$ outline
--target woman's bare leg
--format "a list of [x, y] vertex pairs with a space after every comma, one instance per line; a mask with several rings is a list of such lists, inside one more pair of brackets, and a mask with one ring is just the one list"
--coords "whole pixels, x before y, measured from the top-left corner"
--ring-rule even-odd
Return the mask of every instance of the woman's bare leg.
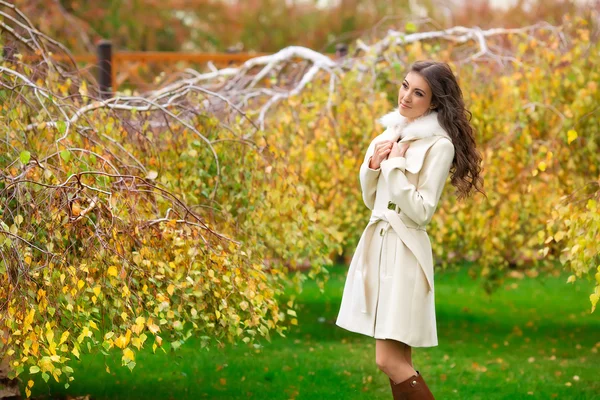
[[393, 381], [397, 383], [401, 382], [416, 374], [416, 372], [407, 360], [405, 356], [405, 348], [406, 344], [392, 339], [376, 339], [376, 363], [379, 369], [383, 371]]
[[410, 366], [414, 368], [413, 364], [412, 363], [412, 347], [406, 344], [405, 344], [404, 348], [404, 352], [405, 358], [407, 362]]

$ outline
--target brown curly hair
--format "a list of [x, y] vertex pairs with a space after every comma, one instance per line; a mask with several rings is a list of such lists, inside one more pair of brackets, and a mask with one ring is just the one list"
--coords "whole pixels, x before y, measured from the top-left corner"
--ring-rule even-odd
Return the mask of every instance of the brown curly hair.
[[459, 200], [468, 197], [474, 188], [485, 196], [483, 189], [483, 180], [480, 175], [482, 156], [476, 148], [473, 129], [469, 122], [472, 117], [472, 113], [466, 109], [461, 89], [448, 63], [425, 60], [414, 62], [410, 67], [410, 71], [417, 73], [427, 81], [432, 91], [431, 103], [438, 114], [438, 121], [450, 136], [455, 148], [455, 156], [450, 170], [451, 176], [451, 184], [457, 188], [457, 196]]

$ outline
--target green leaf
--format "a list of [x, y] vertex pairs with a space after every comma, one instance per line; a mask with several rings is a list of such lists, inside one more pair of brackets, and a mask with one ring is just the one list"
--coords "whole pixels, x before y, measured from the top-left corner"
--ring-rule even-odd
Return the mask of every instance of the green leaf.
[[68, 163], [69, 162], [71, 158], [71, 154], [69, 150], [64, 150], [60, 152], [60, 155], [63, 160]]
[[405, 25], [405, 32], [408, 33], [412, 33], [416, 32], [417, 28], [415, 24], [412, 22], [407, 22]]
[[134, 361], [130, 361], [127, 365], [128, 368], [132, 371], [136, 364]]
[[60, 134], [64, 134], [66, 131], [66, 125], [65, 121], [61, 120], [56, 123], [56, 125], [58, 130]]
[[31, 155], [29, 151], [22, 151], [20, 154], [20, 159], [23, 165], [27, 164], [29, 162], [30, 158]]
[[34, 374], [39, 372], [40, 370], [41, 369], [37, 366], [31, 366], [29, 372], [30, 374]]
[[42, 377], [46, 383], [47, 382], [48, 382], [50, 375], [45, 372], [43, 374], [42, 372]]

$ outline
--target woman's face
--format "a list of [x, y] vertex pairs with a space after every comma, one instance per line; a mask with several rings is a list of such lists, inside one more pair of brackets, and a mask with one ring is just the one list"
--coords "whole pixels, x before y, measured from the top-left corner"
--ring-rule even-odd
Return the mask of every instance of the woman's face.
[[399, 111], [401, 115], [407, 118], [409, 122], [421, 116], [428, 111], [431, 105], [432, 93], [428, 83], [420, 74], [410, 71], [402, 83], [399, 91], [398, 102]]

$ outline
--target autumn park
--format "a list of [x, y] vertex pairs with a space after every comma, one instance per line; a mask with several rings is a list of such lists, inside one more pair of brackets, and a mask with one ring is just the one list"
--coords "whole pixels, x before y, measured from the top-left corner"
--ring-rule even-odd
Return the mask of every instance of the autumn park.
[[600, 161], [600, 3], [596, 0], [230, 0], [0, 0], [0, 399], [393, 399], [388, 377], [377, 364], [375, 339], [336, 326], [349, 267], [371, 213], [362, 196], [359, 170], [370, 142], [385, 130], [378, 118], [398, 107], [399, 90], [410, 66], [420, 59], [447, 63], [459, 82], [480, 158], [484, 192], [460, 198], [449, 176], [428, 228], [434, 267], [438, 346], [412, 348], [412, 361], [437, 399], [600, 399], [600, 313]]

